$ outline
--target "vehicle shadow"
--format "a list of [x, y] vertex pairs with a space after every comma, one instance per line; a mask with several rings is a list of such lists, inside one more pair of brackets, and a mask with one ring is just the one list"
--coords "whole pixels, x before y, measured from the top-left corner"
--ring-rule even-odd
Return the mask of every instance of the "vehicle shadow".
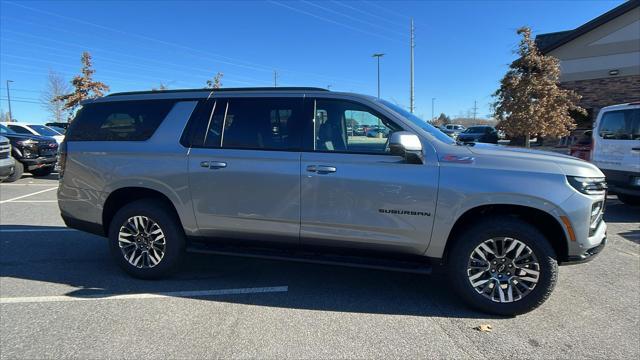
[[76, 231], [64, 231], [62, 227], [52, 228], [33, 226], [0, 226], [0, 274], [3, 280], [1, 297], [18, 297], [26, 295], [14, 293], [25, 286], [20, 280], [38, 281], [38, 293], [31, 296], [62, 295], [81, 298], [108, 297], [121, 294], [140, 293], [169, 293], [179, 291], [189, 291], [261, 287], [288, 286], [288, 292], [196, 297], [203, 300], [295, 309], [359, 313], [466, 318], [498, 318], [472, 310], [465, 305], [451, 292], [447, 279], [441, 277], [345, 267], [189, 253], [180, 271], [174, 276], [159, 281], [149, 281], [134, 279], [123, 273], [111, 260], [106, 239]]
[[624, 223], [640, 223], [640, 207], [627, 205], [618, 200], [617, 197], [609, 196], [607, 199], [604, 216], [605, 222]]

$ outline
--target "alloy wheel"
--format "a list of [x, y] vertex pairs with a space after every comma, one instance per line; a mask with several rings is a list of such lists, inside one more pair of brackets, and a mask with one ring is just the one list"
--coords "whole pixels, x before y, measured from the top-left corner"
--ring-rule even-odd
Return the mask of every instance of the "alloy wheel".
[[468, 280], [473, 288], [484, 297], [494, 302], [505, 303], [517, 301], [528, 295], [535, 287], [539, 281], [540, 269], [539, 261], [531, 248], [521, 241], [510, 237], [498, 237], [484, 241], [471, 252], [468, 263], [467, 272]]
[[130, 265], [140, 268], [153, 268], [161, 262], [164, 256], [166, 249], [166, 239], [163, 231], [157, 223], [151, 219], [145, 216], [135, 216], [128, 218], [120, 228], [118, 238], [118, 244], [123, 255]]

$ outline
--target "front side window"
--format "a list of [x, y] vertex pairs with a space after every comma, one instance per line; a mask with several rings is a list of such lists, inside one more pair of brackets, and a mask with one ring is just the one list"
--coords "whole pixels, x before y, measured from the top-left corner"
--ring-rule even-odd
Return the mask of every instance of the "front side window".
[[391, 132], [402, 130], [399, 126], [365, 106], [352, 102], [340, 100], [326, 99], [317, 99], [315, 103], [315, 132], [315, 151], [337, 152], [381, 154], [388, 153], [387, 140]]
[[78, 141], [143, 141], [150, 138], [175, 104], [175, 100], [147, 100], [145, 101], [119, 101], [87, 104], [80, 110], [68, 130], [67, 139]]
[[609, 140], [640, 140], [640, 109], [630, 109], [628, 110], [622, 110], [605, 112], [601, 119], [598, 131], [601, 138]]

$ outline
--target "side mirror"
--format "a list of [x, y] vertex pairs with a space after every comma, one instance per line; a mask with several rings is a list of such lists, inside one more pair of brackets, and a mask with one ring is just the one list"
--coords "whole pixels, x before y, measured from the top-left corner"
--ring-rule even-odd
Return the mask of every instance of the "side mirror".
[[424, 163], [422, 151], [423, 150], [421, 142], [417, 135], [406, 131], [392, 132], [389, 138], [389, 147], [391, 155], [403, 156], [408, 163], [416, 164], [420, 164]]

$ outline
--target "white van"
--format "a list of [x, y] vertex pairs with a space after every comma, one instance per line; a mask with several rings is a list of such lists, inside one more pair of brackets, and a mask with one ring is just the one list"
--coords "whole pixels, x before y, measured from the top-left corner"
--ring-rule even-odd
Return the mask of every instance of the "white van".
[[620, 200], [630, 205], [640, 205], [640, 102], [615, 105], [603, 108], [599, 113], [595, 123], [593, 135], [592, 162], [601, 169], [605, 176], [611, 192], [617, 194]]

